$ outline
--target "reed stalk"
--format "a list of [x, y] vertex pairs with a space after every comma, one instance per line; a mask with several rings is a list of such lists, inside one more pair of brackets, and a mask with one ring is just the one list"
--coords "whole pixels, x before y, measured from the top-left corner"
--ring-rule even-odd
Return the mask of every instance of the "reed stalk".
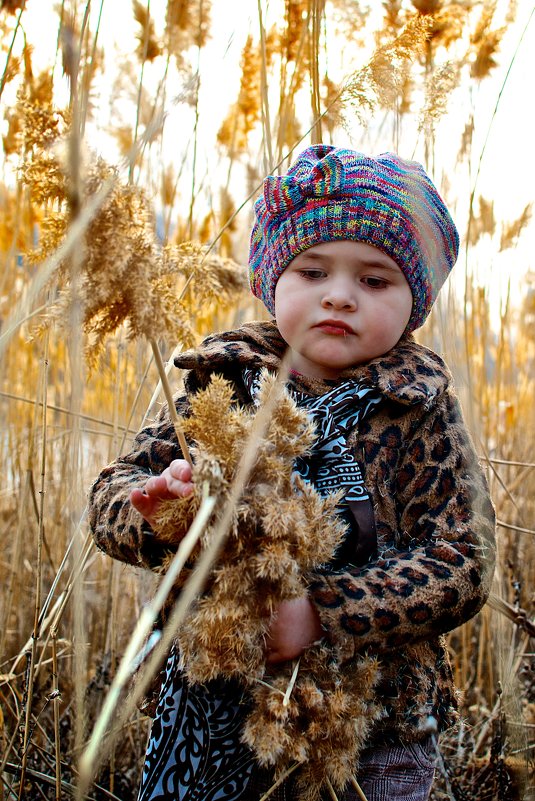
[[158, 615], [173, 585], [203, 532], [214, 510], [215, 498], [207, 496], [203, 500], [191, 527], [179, 545], [177, 552], [151, 603], [144, 607], [126, 650], [120, 663], [108, 694], [80, 762], [80, 785], [83, 793], [88, 788], [104, 737], [112, 714], [116, 711], [122, 689], [131, 676], [136, 664], [136, 658]]
[[535, 7], [533, 7], [519, 38], [509, 63], [502, 83], [498, 92], [491, 119], [487, 128], [485, 139], [479, 155], [476, 172], [472, 187], [470, 194], [468, 220], [467, 232], [465, 241], [466, 255], [466, 259], [468, 259], [468, 251], [470, 240], [471, 225], [473, 225], [474, 215], [473, 210], [476, 192], [483, 163], [490, 137], [501, 102], [504, 91], [509, 81], [511, 72], [527, 32], [532, 22], [535, 12]]
[[0, 100], [1, 98], [5, 87], [9, 64], [12, 56], [13, 49], [18, 32], [21, 25], [21, 21], [22, 15], [25, 9], [25, 0], [23, 0], [20, 8], [15, 27], [10, 43], [6, 59], [6, 63], [0, 81]]
[[266, 801], [277, 789], [283, 782], [287, 779], [300, 767], [300, 763], [296, 763], [289, 767], [260, 798], [260, 801]]
[[183, 457], [191, 465], [193, 464], [190, 452], [181, 426], [179, 417], [177, 413], [175, 403], [169, 383], [160, 350], [156, 341], [153, 337], [148, 339], [151, 346], [155, 362], [168, 406], [169, 412]]
[[261, 106], [263, 137], [264, 144], [267, 149], [267, 165], [264, 170], [268, 174], [271, 172], [274, 162], [269, 100], [266, 51], [265, 30], [263, 20], [261, 0], [257, 0], [257, 6], [260, 36], [261, 56]]
[[[91, 81], [91, 73], [95, 64], [97, 49], [97, 44], [101, 26], [103, 9], [104, 5], [104, 0], [100, 0], [98, 15], [90, 54], [84, 69], [84, 73], [82, 81], [83, 90], [82, 99], [81, 122], [81, 135], [83, 139], [85, 132], [89, 101], [89, 96]], [[89, 11], [90, 5], [88, 2], [87, 11]], [[79, 41], [82, 42], [82, 36]]]
[[333, 801], [339, 801], [339, 800], [338, 796], [333, 787], [332, 783], [328, 777], [326, 777], [325, 781], [327, 788], [329, 794], [332, 800]]
[[360, 801], [368, 801], [360, 785], [355, 777], [351, 777], [350, 780], [351, 785], [352, 785], [356, 792]]
[[52, 657], [52, 683], [54, 722], [54, 745], [55, 767], [55, 801], [61, 801], [61, 784], [62, 780], [61, 771], [61, 751], [60, 728], [60, 708], [61, 694], [59, 689], [57, 647], [57, 628], [51, 629]]
[[42, 425], [41, 429], [42, 443], [41, 450], [39, 527], [37, 542], [36, 583], [35, 594], [33, 632], [32, 636], [29, 665], [27, 670], [26, 705], [21, 755], [21, 760], [18, 797], [20, 801], [23, 797], [30, 739], [32, 710], [34, 693], [34, 673], [37, 656], [37, 649], [40, 636], [39, 618], [41, 609], [42, 593], [42, 562], [44, 527], [44, 509], [47, 435], [47, 402], [48, 380], [48, 355], [49, 339], [48, 334], [45, 339], [42, 378]]
[[[15, 594], [15, 586], [18, 576], [22, 572], [21, 567], [23, 556], [23, 535], [26, 523], [25, 517], [31, 490], [31, 477], [32, 463], [35, 451], [35, 419], [28, 438], [28, 448], [27, 467], [24, 477], [24, 481], [19, 504], [17, 523], [17, 528], [14, 539], [15, 545], [12, 562], [12, 568], [9, 572], [9, 581], [7, 586], [6, 601], [3, 611], [4, 620], [10, 620]], [[5, 643], [7, 636], [7, 626], [3, 626], [0, 638], [0, 653], [5, 653]], [[29, 640], [26, 647], [29, 647]]]
[[[132, 421], [140, 398], [143, 390], [145, 388], [149, 372], [152, 365], [153, 355], [148, 359], [142, 376], [136, 389], [135, 395], [129, 411], [125, 426], [123, 428], [123, 432], [118, 450], [119, 455], [122, 452], [126, 442], [126, 438], [131, 429]], [[161, 386], [158, 382], [157, 391], [153, 394], [153, 399], [149, 404], [147, 408], [150, 409], [159, 393]], [[167, 373], [167, 368], [165, 372]]]
[[[277, 154], [276, 159], [280, 166], [283, 162], [285, 157], [282, 156], [284, 148], [284, 143], [283, 139], [284, 131], [288, 123], [288, 119], [293, 110], [295, 101], [296, 83], [299, 70], [303, 68], [302, 61], [306, 52], [306, 45], [310, 15], [307, 15], [307, 24], [302, 26], [296, 55], [294, 63], [294, 69], [288, 85], [287, 86], [288, 63], [284, 58], [282, 59], [281, 70], [280, 96], [278, 114], [279, 122], [277, 140]], [[320, 119], [316, 119], [308, 131], [307, 135], [316, 127]], [[288, 10], [288, 25], [290, 20]], [[291, 4], [287, 3], [288, 8]]]
[[199, 37], [197, 49], [196, 85], [195, 92], [194, 118], [193, 135], [193, 151], [191, 177], [191, 190], [188, 219], [188, 238], [193, 239], [194, 218], [193, 215], [196, 196], [196, 178], [197, 160], [198, 138], [199, 116], [199, 95], [201, 75], [200, 70], [201, 61], [202, 41], [201, 32], [203, 21], [203, 0], [199, 0]]
[[[136, 108], [134, 132], [133, 137], [132, 152], [129, 161], [128, 182], [133, 184], [134, 180], [133, 174], [135, 166], [140, 119], [141, 107], [141, 102], [143, 89], [144, 73], [148, 50], [150, 29], [148, 23], [145, 27], [141, 65], [140, 78], [138, 83], [138, 87]], [[150, 0], [147, 0], [147, 17], [150, 21]]]
[[310, 67], [311, 89], [311, 101], [312, 117], [316, 122], [311, 132], [311, 140], [312, 144], [323, 143], [321, 104], [320, 79], [319, 65], [321, 24], [323, 11], [325, 0], [309, 0], [309, 18], [311, 19], [310, 42]]

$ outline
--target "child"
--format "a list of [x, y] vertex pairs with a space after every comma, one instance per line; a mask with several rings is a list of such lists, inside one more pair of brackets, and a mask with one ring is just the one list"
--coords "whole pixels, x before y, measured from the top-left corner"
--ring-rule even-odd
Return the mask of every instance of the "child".
[[[266, 661], [275, 664], [297, 657], [311, 644], [324, 637], [348, 670], [357, 654], [377, 654], [382, 670], [376, 696], [385, 710], [360, 758], [357, 777], [368, 801], [427, 800], [434, 775], [433, 737], [455, 721], [456, 695], [442, 635], [473, 617], [486, 600], [494, 567], [494, 516], [485, 481], [463, 422], [447, 369], [438, 355], [416, 343], [410, 333], [423, 324], [458, 255], [458, 234], [447, 209], [421, 166], [388, 153], [374, 159], [350, 150], [318, 145], [306, 148], [284, 177], [268, 177], [256, 208], [249, 259], [251, 288], [276, 320], [247, 324], [235, 331], [209, 337], [197, 350], [177, 357], [176, 366], [189, 370], [177, 409], [187, 414], [189, 396], [207, 385], [215, 373], [232, 381], [239, 404], [254, 404], [259, 370], [277, 371], [283, 354], [290, 348], [291, 366], [288, 387], [299, 403], [314, 405], [318, 430], [315, 466], [307, 477], [321, 493], [343, 487], [348, 534], [335, 563], [313, 575], [304, 597], [281, 604], [266, 641]], [[148, 749], [139, 800], [214, 799], [257, 801], [273, 782], [271, 771], [261, 770], [239, 738], [245, 693], [237, 684], [221, 681], [189, 686], [179, 675], [177, 653], [170, 653]], [[138, 566], [157, 569], [167, 548], [150, 526], [162, 500], [187, 496], [193, 491], [192, 470], [181, 456], [166, 408], [153, 425], [138, 434], [133, 452], [104, 469], [91, 491], [90, 519], [97, 545], [112, 556]], [[296, 799], [291, 778], [274, 792], [271, 799]], [[342, 801], [357, 799], [356, 789], [347, 788]]]

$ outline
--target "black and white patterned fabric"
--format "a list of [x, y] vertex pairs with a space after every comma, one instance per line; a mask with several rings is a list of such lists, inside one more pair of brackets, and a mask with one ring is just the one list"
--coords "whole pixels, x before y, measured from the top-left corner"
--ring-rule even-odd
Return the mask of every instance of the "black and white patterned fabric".
[[253, 754], [239, 739], [247, 707], [241, 689], [234, 683], [222, 681], [211, 682], [206, 685], [189, 685], [181, 673], [178, 654], [173, 651], [167, 660], [165, 680], [163, 684], [146, 754], [138, 801], [235, 801], [242, 799], [254, 764]]
[[[310, 396], [290, 386], [289, 389], [298, 406], [305, 408], [316, 425], [318, 437], [309, 456], [296, 460], [295, 469], [305, 480], [311, 482], [323, 497], [342, 488], [347, 502], [365, 501], [369, 499], [360, 467], [347, 443], [347, 436], [359, 421], [369, 414], [382, 398], [379, 391], [353, 380], [349, 380], [320, 396]], [[257, 371], [246, 369], [244, 373], [245, 382], [254, 403], [258, 405], [258, 399], [261, 377]]]

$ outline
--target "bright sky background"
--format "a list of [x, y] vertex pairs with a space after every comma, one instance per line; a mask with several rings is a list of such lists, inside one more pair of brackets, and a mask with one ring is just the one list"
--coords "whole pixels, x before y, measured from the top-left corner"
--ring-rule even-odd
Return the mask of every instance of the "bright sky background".
[[[448, 115], [439, 122], [437, 146], [440, 172], [433, 177], [439, 185], [444, 174], [452, 186], [452, 195], [458, 194], [459, 200], [452, 212], [464, 219], [475, 172], [470, 176], [465, 165], [458, 167], [455, 162], [462, 128], [472, 107], [475, 112], [474, 152], [478, 157], [488, 134], [488, 139], [476, 193], [494, 201], [497, 219], [511, 221], [520, 215], [525, 205], [534, 199], [535, 173], [535, 149], [533, 145], [534, 116], [532, 96], [535, 71], [535, 17], [531, 21], [513, 64], [492, 125], [491, 118], [513, 54], [534, 7], [531, 0], [518, 0], [517, 21], [508, 29], [499, 54], [499, 67], [492, 78], [473, 86], [469, 94], [454, 93]], [[212, 7], [211, 39], [202, 52], [200, 70], [202, 80], [201, 91], [198, 162], [210, 175], [219, 159], [214, 143], [216, 131], [238, 92], [240, 54], [248, 31], [258, 38], [258, 19], [257, 0], [214, 0]], [[114, 124], [108, 118], [113, 65], [130, 55], [138, 28], [133, 18], [131, 0], [104, 0], [99, 44], [105, 47], [106, 81], [99, 80], [98, 113], [108, 126]], [[510, 279], [513, 296], [521, 290], [521, 281], [526, 269], [535, 269], [535, 225], [525, 233], [516, 249], [497, 254], [495, 242], [481, 242], [477, 249], [477, 262], [470, 267], [484, 284], [503, 290], [504, 282]], [[26, 36], [35, 47], [35, 65], [41, 67], [53, 63], [56, 46], [58, 19], [53, 10], [56, 0], [28, 0], [23, 19]], [[165, 126], [164, 159], [171, 159], [182, 152], [192, 129], [192, 114], [184, 105], [168, 103], [169, 115]], [[390, 133], [373, 124], [363, 141], [361, 128], [355, 127], [355, 137], [342, 133], [337, 143], [374, 153], [392, 149]], [[344, 42], [331, 49], [329, 68], [336, 70], [335, 58], [352, 56], [351, 43]], [[263, 3], [265, 24], [268, 28], [281, 12], [281, 0], [270, 0], [267, 8]], [[109, 138], [98, 130], [89, 143], [108, 157]], [[165, 0], [151, 0], [151, 13], [162, 22], [166, 6]], [[145, 81], [155, 86], [161, 72], [161, 66], [147, 67]], [[412, 158], [416, 139], [411, 134], [402, 155]], [[507, 4], [500, 0], [495, 26], [499, 24]], [[92, 30], [100, 5], [95, 1], [92, 6]], [[380, 16], [382, 6], [379, 2], [370, 4], [374, 14]], [[339, 66], [341, 78], [349, 69], [343, 64]], [[4, 99], [8, 105], [14, 98], [6, 91]], [[422, 154], [416, 149], [415, 157], [421, 160]]]

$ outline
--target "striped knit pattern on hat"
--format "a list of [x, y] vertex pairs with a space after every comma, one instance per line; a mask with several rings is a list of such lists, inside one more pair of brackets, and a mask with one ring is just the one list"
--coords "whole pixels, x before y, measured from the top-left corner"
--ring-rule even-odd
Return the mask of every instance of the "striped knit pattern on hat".
[[269, 176], [264, 181], [262, 194], [255, 204], [255, 221], [250, 240], [249, 275], [252, 293], [262, 301], [270, 313], [275, 314], [275, 288], [278, 278], [296, 255], [319, 243], [337, 240], [356, 240], [377, 247], [395, 260], [405, 276], [413, 295], [413, 305], [407, 331], [411, 331], [422, 325], [457, 258], [459, 243], [458, 232], [448, 210], [422, 166], [417, 162], [405, 160], [392, 153], [385, 153], [374, 158], [355, 151], [324, 145], [314, 145], [302, 152], [285, 176]]

